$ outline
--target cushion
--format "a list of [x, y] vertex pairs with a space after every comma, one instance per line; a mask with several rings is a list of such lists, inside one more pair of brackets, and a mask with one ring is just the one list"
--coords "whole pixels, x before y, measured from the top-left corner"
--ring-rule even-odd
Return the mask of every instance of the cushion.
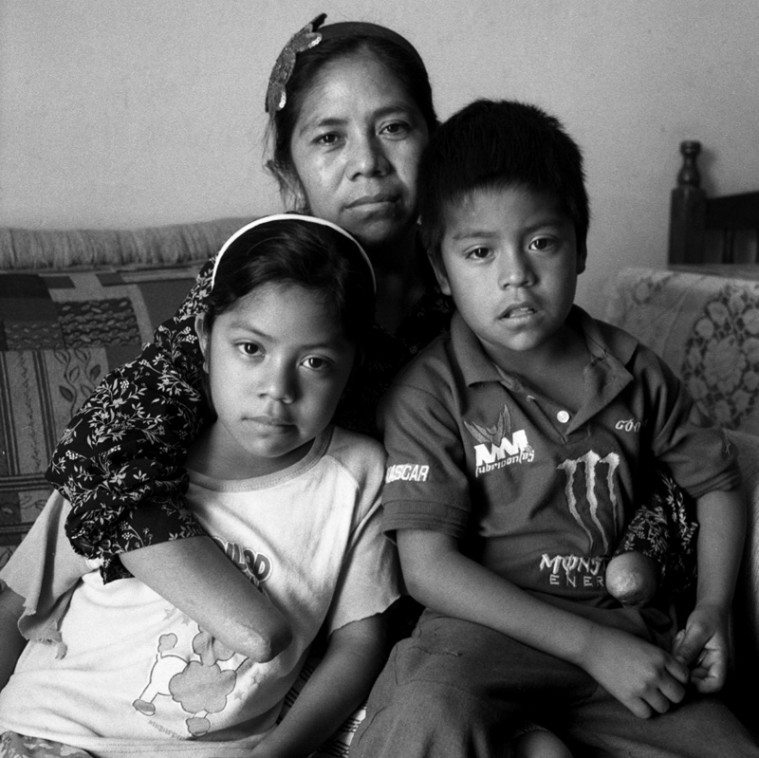
[[50, 487], [43, 476], [56, 443], [72, 415], [109, 370], [137, 357], [143, 344], [151, 339], [155, 326], [172, 315], [190, 289], [202, 262], [186, 266], [161, 268], [114, 267], [74, 272], [17, 273], [0, 274], [0, 566], [4, 565], [48, 497]]
[[759, 434], [759, 281], [639, 268], [629, 268], [620, 272], [614, 280], [605, 315], [605, 319], [625, 329], [664, 358], [685, 384], [701, 410], [724, 427]]
[[51, 270], [38, 273], [0, 273], [0, 351], [51, 348], [61, 349], [97, 346], [131, 348], [120, 352], [131, 359], [144, 343], [151, 339], [155, 326], [170, 316], [189, 290], [202, 262], [185, 266], [160, 268], [112, 267], [70, 272]]

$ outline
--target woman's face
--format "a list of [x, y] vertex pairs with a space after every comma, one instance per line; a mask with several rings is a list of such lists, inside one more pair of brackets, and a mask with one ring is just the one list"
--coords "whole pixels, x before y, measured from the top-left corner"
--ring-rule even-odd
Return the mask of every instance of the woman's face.
[[421, 112], [384, 65], [370, 53], [357, 53], [333, 61], [324, 67], [303, 99], [290, 143], [291, 157], [301, 189], [313, 214], [334, 222], [351, 232], [364, 244], [371, 248], [388, 244], [407, 232], [416, 219], [416, 183], [419, 160], [428, 140], [428, 131]]

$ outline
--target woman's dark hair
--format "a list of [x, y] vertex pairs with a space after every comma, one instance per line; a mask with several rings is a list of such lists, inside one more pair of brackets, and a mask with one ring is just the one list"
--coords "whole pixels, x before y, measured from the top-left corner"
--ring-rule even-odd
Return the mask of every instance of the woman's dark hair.
[[[284, 107], [270, 115], [268, 134], [272, 156], [266, 165], [277, 179], [283, 192], [289, 189], [288, 180], [297, 176], [292, 163], [290, 144], [303, 101], [322, 69], [331, 62], [358, 53], [370, 54], [386, 67], [421, 113], [430, 135], [435, 131], [438, 121], [433, 104], [431, 86], [426, 69], [416, 50], [404, 39], [386, 30], [389, 36], [380, 36], [372, 31], [351, 33], [331, 31], [340, 28], [350, 29], [351, 24], [337, 24], [323, 28], [323, 40], [313, 48], [298, 53], [293, 71], [286, 85], [286, 102]], [[370, 28], [374, 25], [358, 25]], [[294, 209], [304, 212], [308, 209]]]
[[369, 263], [357, 243], [331, 227], [299, 219], [280, 218], [253, 227], [244, 232], [227, 247], [218, 263], [212, 290], [207, 302], [205, 325], [210, 330], [215, 319], [240, 299], [259, 287], [271, 283], [295, 284], [320, 294], [326, 304], [333, 308], [347, 338], [359, 347], [371, 330], [374, 316], [374, 281]]

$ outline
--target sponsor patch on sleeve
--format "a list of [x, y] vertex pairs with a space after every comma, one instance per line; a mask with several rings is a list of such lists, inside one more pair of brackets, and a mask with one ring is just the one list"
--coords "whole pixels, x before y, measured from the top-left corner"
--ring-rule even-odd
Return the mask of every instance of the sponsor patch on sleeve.
[[406, 463], [390, 465], [386, 471], [385, 483], [389, 483], [397, 481], [403, 481], [426, 482], [428, 477], [429, 469], [429, 465]]

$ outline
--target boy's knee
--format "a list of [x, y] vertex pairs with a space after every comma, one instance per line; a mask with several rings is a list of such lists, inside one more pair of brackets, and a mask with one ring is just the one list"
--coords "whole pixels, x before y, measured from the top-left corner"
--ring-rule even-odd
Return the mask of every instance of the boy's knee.
[[510, 742], [507, 758], [572, 758], [572, 754], [564, 743], [552, 733], [543, 729], [533, 729], [519, 735]]
[[386, 758], [400, 756], [441, 756], [466, 755], [471, 736], [482, 731], [482, 713], [479, 707], [473, 705], [472, 699], [447, 685], [424, 681], [416, 681], [395, 687], [390, 698], [381, 703], [370, 701], [366, 721], [359, 727], [351, 747], [351, 755], [360, 758]]

